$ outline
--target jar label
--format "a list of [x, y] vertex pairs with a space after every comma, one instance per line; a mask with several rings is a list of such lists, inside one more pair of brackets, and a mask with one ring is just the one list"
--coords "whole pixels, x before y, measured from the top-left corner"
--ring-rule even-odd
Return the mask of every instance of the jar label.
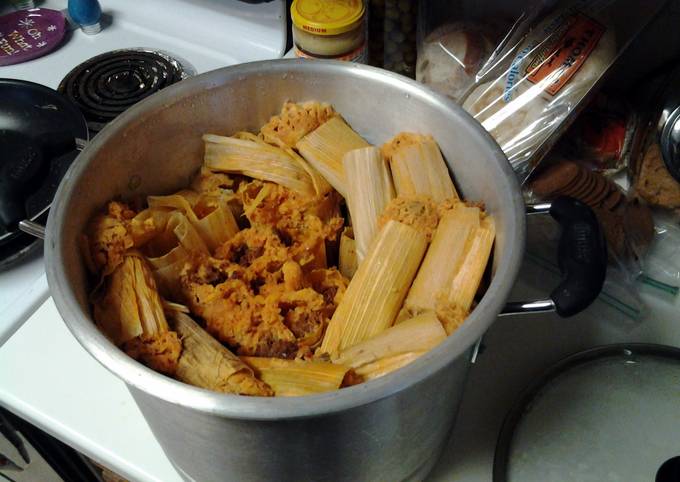
[[360, 63], [367, 63], [368, 56], [367, 53], [367, 44], [365, 43], [356, 49], [346, 54], [338, 56], [333, 56], [315, 55], [303, 50], [296, 44], [294, 47], [295, 56], [299, 58], [316, 59], [328, 59], [337, 60]]

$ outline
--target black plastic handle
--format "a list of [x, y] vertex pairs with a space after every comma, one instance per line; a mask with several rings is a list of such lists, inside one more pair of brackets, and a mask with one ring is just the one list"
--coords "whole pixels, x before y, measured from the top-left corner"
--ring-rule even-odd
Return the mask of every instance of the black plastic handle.
[[45, 161], [40, 147], [17, 136], [21, 142], [11, 142], [15, 140], [11, 135], [0, 135], [0, 140], [3, 145], [3, 158], [0, 164], [0, 223], [7, 231], [15, 230], [19, 221], [26, 218], [26, 213], [24, 202], [26, 191], [31, 191], [33, 186], [44, 171]]
[[563, 228], [558, 248], [558, 264], [563, 278], [558, 287], [554, 289], [550, 296], [555, 306], [556, 312], [563, 317], [573, 316], [588, 307], [598, 296], [602, 289], [606, 275], [608, 258], [606, 241], [600, 224], [591, 208], [575, 199], [568, 197], [559, 197], [553, 201], [549, 211], [551, 215]]

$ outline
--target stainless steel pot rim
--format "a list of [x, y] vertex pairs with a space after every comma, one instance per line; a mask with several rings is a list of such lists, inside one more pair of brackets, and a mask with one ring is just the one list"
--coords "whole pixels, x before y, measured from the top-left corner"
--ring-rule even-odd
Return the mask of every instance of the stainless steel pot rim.
[[88, 168], [86, 159], [100, 149], [110, 136], [146, 110], [164, 108], [182, 99], [182, 93], [191, 92], [199, 82], [205, 89], [218, 88], [224, 78], [236, 78], [240, 81], [262, 75], [263, 70], [289, 76], [298, 73], [314, 73], [319, 67], [346, 76], [349, 69], [354, 81], [379, 79], [399, 87], [408, 96], [435, 104], [441, 104], [465, 116], [469, 115], [450, 100], [405, 77], [372, 67], [335, 61], [271, 60], [237, 65], [208, 72], [173, 85], [135, 105], [106, 126], [83, 151], [69, 169], [56, 195], [52, 213], [48, 221], [45, 249], [48, 281], [57, 307], [67, 326], [82, 346], [109, 371], [136, 388], [170, 402], [208, 413], [236, 419], [269, 420], [302, 418], [342, 411], [382, 399], [424, 380], [459, 356], [466, 356], [467, 352], [488, 328], [502, 308], [518, 272], [525, 243], [524, 205], [517, 180], [504, 154], [491, 137], [479, 124], [473, 126], [474, 134], [489, 143], [503, 173], [503, 180], [509, 191], [517, 193], [513, 198], [512, 215], [506, 235], [507, 254], [499, 264], [485, 296], [456, 333], [439, 346], [395, 373], [355, 386], [324, 394], [285, 398], [248, 397], [218, 393], [191, 386], [161, 375], [137, 362], [118, 349], [108, 350], [102, 347], [114, 347], [81, 309], [68, 283], [57, 246], [61, 236], [60, 219], [68, 202], [66, 186]]

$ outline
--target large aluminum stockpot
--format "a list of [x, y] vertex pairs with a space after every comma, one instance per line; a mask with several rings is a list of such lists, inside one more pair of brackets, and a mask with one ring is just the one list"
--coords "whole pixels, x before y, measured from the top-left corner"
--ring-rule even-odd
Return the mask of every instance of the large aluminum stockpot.
[[[187, 480], [290, 481], [381, 481], [422, 480], [438, 457], [454, 421], [470, 362], [471, 349], [501, 311], [518, 271], [525, 243], [525, 213], [520, 188], [502, 151], [481, 126], [451, 101], [406, 78], [379, 69], [341, 62], [277, 60], [245, 64], [218, 70], [184, 80], [135, 105], [98, 134], [77, 159], [59, 189], [48, 222], [46, 243], [47, 277], [57, 308], [73, 334], [90, 354], [126, 384], [171, 462]], [[319, 100], [332, 103], [354, 129], [372, 143], [380, 144], [402, 130], [432, 134], [439, 144], [461, 192], [469, 199], [483, 201], [495, 218], [497, 229], [492, 280], [484, 297], [460, 329], [438, 347], [397, 372], [360, 385], [325, 394], [291, 398], [255, 398], [215, 393], [187, 385], [159, 374], [132, 360], [104, 337], [94, 325], [88, 301], [89, 287], [78, 241], [88, 219], [112, 197], [170, 193], [186, 185], [202, 161], [202, 133], [230, 134], [238, 130], [256, 130], [287, 101]]]

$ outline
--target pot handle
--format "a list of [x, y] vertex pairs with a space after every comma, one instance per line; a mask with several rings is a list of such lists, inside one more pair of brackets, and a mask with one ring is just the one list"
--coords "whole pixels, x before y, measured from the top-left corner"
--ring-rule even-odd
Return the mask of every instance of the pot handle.
[[608, 259], [606, 241], [601, 227], [592, 209], [574, 198], [560, 197], [550, 203], [528, 206], [527, 214], [549, 213], [563, 227], [558, 247], [558, 263], [562, 276], [561, 282], [552, 292], [549, 299], [529, 302], [511, 302], [506, 305], [500, 315], [535, 313], [556, 311], [560, 317], [570, 317], [586, 309], [599, 295], [605, 280]]

